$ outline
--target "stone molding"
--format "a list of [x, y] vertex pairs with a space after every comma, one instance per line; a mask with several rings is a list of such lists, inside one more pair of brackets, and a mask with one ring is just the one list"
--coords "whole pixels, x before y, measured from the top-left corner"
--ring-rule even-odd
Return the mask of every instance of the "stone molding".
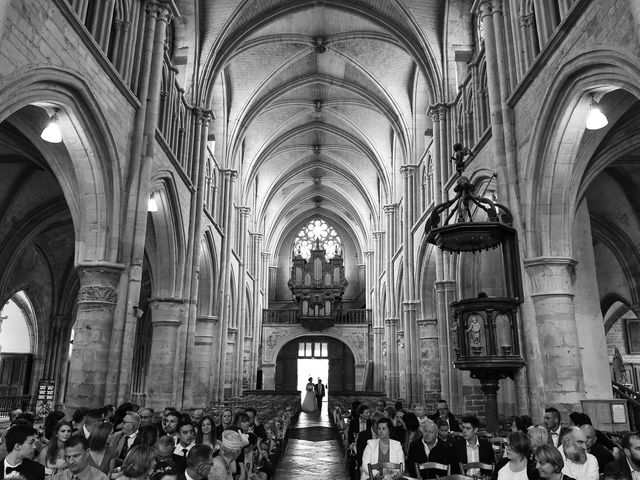
[[151, 322], [153, 326], [158, 326], [162, 325], [171, 326], [176, 328], [182, 324], [182, 316], [184, 312], [185, 306], [188, 302], [181, 298], [172, 298], [155, 298], [149, 299], [149, 307], [151, 311]]
[[397, 326], [399, 322], [399, 319], [397, 318], [386, 318], [384, 321], [386, 326]]
[[532, 292], [531, 297], [539, 296], [558, 295], [573, 296], [573, 286], [575, 282], [575, 268], [577, 263], [574, 259], [567, 257], [537, 257], [523, 261], [525, 269], [531, 281]]
[[438, 324], [437, 318], [423, 318], [415, 320], [420, 327], [425, 327]]
[[373, 327], [374, 336], [375, 335], [384, 335], [384, 327], [376, 326], [378, 327]]

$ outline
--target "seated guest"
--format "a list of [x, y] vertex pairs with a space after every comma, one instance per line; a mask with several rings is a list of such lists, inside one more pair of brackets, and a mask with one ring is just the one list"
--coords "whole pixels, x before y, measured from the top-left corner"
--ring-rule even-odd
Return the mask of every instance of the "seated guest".
[[156, 461], [159, 462], [163, 461], [165, 462], [169, 461], [173, 462], [172, 456], [175, 448], [175, 444], [174, 439], [166, 435], [162, 435], [156, 442], [154, 446], [156, 450]]
[[5, 435], [6, 448], [8, 452], [6, 456], [3, 460], [3, 473], [2, 478], [6, 478], [10, 476], [16, 476], [16, 472], [27, 480], [44, 480], [45, 474], [45, 467], [30, 458], [34, 455], [35, 449], [37, 432], [33, 427], [17, 424], [8, 429]]
[[177, 465], [181, 472], [186, 471], [187, 463], [186, 461], [188, 453], [195, 445], [195, 431], [194, 426], [190, 423], [181, 423], [178, 427], [178, 436], [179, 440], [173, 452], [172, 459], [176, 465]]
[[178, 433], [177, 429], [180, 422], [181, 417], [180, 413], [174, 410], [170, 410], [172, 411], [168, 411], [162, 423], [162, 427], [166, 435], [173, 438], [176, 445], [178, 442]]
[[441, 419], [437, 421], [438, 433], [439, 437], [442, 441], [451, 442], [451, 432], [449, 426], [449, 424], [445, 421]]
[[361, 431], [358, 435], [355, 445], [356, 463], [357, 469], [359, 472], [362, 465], [362, 460], [363, 454], [369, 440], [376, 438], [377, 434], [377, 425], [380, 420], [386, 418], [381, 412], [374, 412], [370, 420], [371, 426], [365, 430]]
[[112, 434], [109, 443], [111, 447], [117, 454], [120, 461], [118, 467], [126, 456], [129, 450], [135, 445], [139, 443], [138, 437], [138, 429], [140, 422], [140, 416], [136, 413], [131, 411], [126, 413], [122, 422], [121, 423], [121, 430]]
[[386, 403], [384, 399], [378, 399], [376, 402], [376, 406], [375, 410], [381, 413], [384, 413], [384, 409], [386, 408]]
[[[480, 422], [476, 416], [472, 415], [468, 415], [461, 418], [461, 424], [462, 438], [458, 438], [453, 442], [453, 446], [456, 453], [456, 457], [459, 463], [467, 463], [480, 462], [494, 465], [495, 459], [492, 446], [485, 438], [479, 438], [477, 434]], [[477, 475], [481, 473], [479, 469], [470, 469], [465, 473], [470, 476]], [[452, 473], [462, 473], [456, 466], [452, 466]]]
[[561, 417], [559, 412], [555, 407], [550, 407], [545, 409], [544, 418], [544, 425], [549, 433], [548, 443], [558, 448], [560, 444], [559, 438], [561, 429]]
[[536, 459], [536, 469], [540, 478], [546, 480], [576, 480], [563, 474], [562, 471], [564, 467], [564, 461], [558, 449], [548, 444], [543, 444], [536, 448], [534, 452], [534, 455]]
[[237, 460], [244, 447], [248, 444], [248, 440], [238, 433], [232, 430], [226, 430], [222, 432], [220, 452], [213, 460], [213, 465], [211, 469], [210, 480], [227, 480], [233, 478], [244, 478], [244, 466]]
[[108, 475], [111, 470], [115, 467], [116, 460], [118, 459], [118, 452], [106, 444], [111, 433], [112, 427], [111, 423], [102, 423], [93, 427], [88, 443], [89, 464], [104, 473]]
[[586, 437], [586, 442], [587, 452], [593, 455], [597, 460], [600, 474], [604, 473], [606, 465], [614, 459], [613, 453], [596, 441], [597, 438], [596, 431], [592, 425], [584, 423], [580, 428], [584, 433]]
[[119, 477], [123, 480], [146, 480], [153, 470], [155, 466], [156, 462], [155, 458], [156, 452], [153, 447], [141, 445], [136, 445], [128, 452], [122, 465], [122, 469], [123, 477]]
[[365, 430], [370, 427], [370, 417], [372, 412], [368, 405], [362, 404], [358, 407], [357, 414], [357, 422], [355, 419], [350, 422], [349, 427], [348, 436], [348, 440], [350, 444], [354, 442], [356, 437], [360, 432]]
[[450, 431], [454, 431], [461, 432], [460, 427], [455, 417], [449, 410], [448, 404], [445, 400], [441, 399], [437, 402], [436, 410], [438, 410], [433, 414], [428, 417], [436, 423], [441, 420], [447, 422]]
[[625, 455], [616, 460], [610, 462], [606, 465], [604, 474], [605, 478], [615, 478], [622, 476], [627, 479], [637, 478], [640, 474], [640, 432], [626, 434], [622, 440], [622, 448]]
[[526, 435], [529, 427], [533, 425], [532, 418], [527, 415], [522, 415], [515, 418], [512, 423], [511, 427], [511, 431], [514, 432], [520, 431]]
[[[383, 417], [376, 423], [377, 433], [377, 438], [368, 440], [366, 448], [364, 450], [360, 469], [361, 473], [361, 480], [369, 479], [369, 474], [368, 465], [383, 462], [388, 462], [404, 464], [404, 455], [400, 442], [390, 439], [390, 434], [393, 424], [390, 419]], [[377, 476], [379, 473], [374, 470], [372, 475]]]
[[420, 424], [426, 423], [429, 419], [426, 414], [426, 409], [424, 405], [420, 404], [415, 404], [413, 410]]
[[208, 445], [213, 447], [216, 443], [215, 427], [215, 423], [213, 417], [208, 415], [205, 415], [202, 420], [200, 428], [197, 433], [196, 438], [196, 444], [201, 444]]
[[146, 425], [152, 425], [154, 420], [154, 409], [149, 407], [144, 407], [138, 412], [141, 420], [140, 427], [142, 427]]
[[67, 463], [68, 469], [62, 471], [53, 476], [53, 480], [69, 480], [73, 479], [86, 480], [108, 480], [107, 475], [89, 464], [88, 441], [81, 435], [72, 435], [65, 443], [65, 458]]
[[259, 424], [257, 421], [257, 410], [253, 407], [246, 407], [245, 413], [249, 418], [249, 425], [246, 433], [254, 433], [262, 441], [266, 441], [266, 432], [263, 425]]
[[[596, 436], [595, 442], [610, 451], [614, 457], [619, 456], [619, 449], [617, 445], [603, 432], [599, 430], [594, 429]], [[585, 425], [593, 426], [590, 418], [587, 414], [583, 413], [575, 412], [570, 413], [570, 419], [572, 424], [578, 427]]]
[[405, 429], [401, 419], [398, 422], [397, 413], [395, 407], [390, 405], [385, 407], [382, 413], [392, 420], [394, 426], [391, 432], [391, 438], [401, 443], [404, 441], [406, 433], [406, 429]]
[[564, 467], [562, 471], [567, 476], [580, 480], [598, 480], [599, 476], [598, 463], [596, 458], [587, 452], [586, 448], [586, 437], [583, 431], [574, 426], [568, 428], [567, 434], [563, 434], [561, 447], [559, 449], [564, 461]]
[[508, 438], [508, 442], [505, 446], [505, 455], [497, 465], [492, 476], [492, 480], [537, 480], [539, 477], [535, 460], [532, 458], [529, 437], [520, 431], [516, 431], [511, 433]]
[[548, 433], [545, 427], [540, 425], [536, 425], [529, 428], [527, 432], [527, 435], [530, 441], [532, 452], [534, 452], [540, 446], [548, 443]]
[[417, 416], [412, 412], [407, 412], [403, 417], [403, 421], [405, 425], [406, 431], [405, 439], [403, 443], [403, 452], [408, 455], [409, 448], [411, 443], [421, 440], [422, 434], [419, 428], [420, 426]]
[[160, 461], [162, 462], [157, 462], [151, 474], [149, 475], [148, 480], [178, 480], [180, 473], [176, 465], [172, 462]]
[[220, 416], [220, 421], [221, 421], [220, 425], [216, 427], [216, 438], [221, 438], [222, 432], [225, 430], [230, 428], [233, 424], [233, 412], [230, 408], [226, 408], [221, 411]]
[[[447, 442], [443, 441], [438, 438], [438, 427], [432, 420], [420, 426], [423, 438], [410, 444], [406, 465], [406, 470], [411, 477], [417, 477], [419, 476], [415, 469], [415, 464], [419, 464], [427, 462], [435, 462], [447, 465], [452, 465], [456, 463], [456, 458], [454, 450]], [[431, 469], [420, 471], [420, 476], [424, 478], [436, 478], [436, 476], [447, 475], [446, 471]]]
[[72, 424], [63, 419], [57, 423], [52, 433], [51, 441], [42, 449], [38, 457], [38, 462], [45, 466], [45, 478], [49, 479], [54, 475], [66, 467], [66, 462], [64, 458], [64, 445], [71, 435], [72, 429]]

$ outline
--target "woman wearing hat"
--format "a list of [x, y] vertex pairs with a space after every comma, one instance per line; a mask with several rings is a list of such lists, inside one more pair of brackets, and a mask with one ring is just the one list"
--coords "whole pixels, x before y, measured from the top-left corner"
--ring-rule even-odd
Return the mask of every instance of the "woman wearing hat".
[[209, 478], [209, 480], [237, 480], [245, 477], [245, 470], [243, 464], [237, 460], [244, 447], [249, 444], [247, 436], [232, 430], [224, 430], [221, 436], [221, 445], [219, 454], [213, 460], [213, 464]]

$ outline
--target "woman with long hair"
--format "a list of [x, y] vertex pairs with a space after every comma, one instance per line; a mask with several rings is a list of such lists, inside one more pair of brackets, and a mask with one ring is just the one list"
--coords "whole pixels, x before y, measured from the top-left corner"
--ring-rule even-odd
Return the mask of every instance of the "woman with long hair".
[[48, 445], [43, 448], [39, 455], [38, 460], [45, 468], [45, 478], [49, 479], [59, 472], [66, 468], [66, 462], [64, 458], [64, 443], [71, 436], [72, 430], [72, 424], [64, 419], [58, 422], [54, 428], [52, 436]]
[[233, 423], [233, 412], [230, 408], [226, 408], [221, 411], [220, 415], [221, 423], [216, 428], [216, 438], [221, 438], [222, 432], [227, 429], [231, 427]]
[[107, 475], [108, 475], [113, 466], [112, 464], [118, 456], [118, 453], [111, 447], [107, 445], [107, 441], [112, 429], [112, 425], [108, 422], [96, 424], [93, 428], [89, 438], [89, 447], [88, 451], [89, 457], [89, 464]]
[[61, 411], [56, 410], [49, 413], [46, 417], [44, 423], [44, 437], [48, 443], [51, 439], [58, 423], [65, 418], [65, 413]]
[[146, 480], [147, 476], [152, 472], [156, 464], [156, 450], [152, 447], [144, 445], [136, 445], [131, 448], [125, 458], [122, 467], [123, 476], [119, 478], [123, 480]]
[[216, 444], [215, 423], [213, 417], [209, 415], [205, 415], [202, 420], [200, 427], [196, 436], [196, 444], [201, 444], [208, 445], [214, 447]]

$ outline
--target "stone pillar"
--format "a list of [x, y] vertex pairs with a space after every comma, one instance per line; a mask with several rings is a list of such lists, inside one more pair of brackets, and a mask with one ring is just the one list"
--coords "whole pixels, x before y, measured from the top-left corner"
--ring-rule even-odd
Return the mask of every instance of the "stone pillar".
[[384, 330], [384, 326], [376, 326], [373, 328], [374, 336], [374, 390], [379, 391], [385, 391], [385, 383], [383, 350]]
[[235, 353], [232, 370], [234, 372], [232, 380], [232, 396], [241, 396], [243, 379], [248, 372], [243, 371], [245, 351], [245, 337], [252, 333], [249, 329], [252, 323], [248, 317], [245, 286], [246, 282], [247, 246], [247, 228], [248, 218], [251, 211], [249, 207], [241, 206], [238, 210], [239, 225], [238, 230], [238, 254], [240, 258], [240, 263], [237, 281], [236, 311], [238, 312], [237, 319], [237, 326], [238, 332], [235, 349]]
[[365, 383], [365, 378], [364, 376], [366, 364], [364, 363], [354, 363], [355, 375], [355, 389], [359, 391], [364, 391], [366, 386]]
[[453, 378], [454, 374], [453, 369], [452, 343], [450, 329], [450, 311], [449, 304], [455, 300], [455, 282], [449, 281], [435, 281], [437, 322], [439, 333], [440, 374], [441, 380], [442, 394], [457, 411], [462, 411], [463, 403], [463, 399], [460, 397], [456, 383]]
[[251, 335], [253, 336], [248, 379], [249, 388], [254, 389], [256, 385], [256, 377], [259, 359], [258, 358], [259, 346], [261, 339], [262, 309], [262, 304], [260, 294], [262, 286], [262, 270], [261, 251], [263, 235], [259, 233], [252, 233], [253, 249], [253, 271], [254, 275], [253, 290], [253, 306], [252, 331]]
[[372, 297], [372, 291], [374, 284], [374, 273], [375, 251], [364, 251], [365, 263], [365, 283], [363, 287], [365, 290], [366, 308], [371, 309], [373, 308]]
[[270, 302], [275, 302], [276, 300], [277, 284], [277, 280], [278, 266], [271, 265], [267, 268], [269, 268], [269, 298], [268, 296]]
[[67, 386], [66, 406], [69, 411], [81, 406], [98, 407], [106, 404], [106, 380], [118, 373], [109, 370], [109, 356], [115, 308], [117, 301], [117, 290], [124, 265], [106, 263], [82, 264], [77, 267], [80, 284], [74, 329], [75, 333]]
[[[358, 264], [357, 267], [358, 276], [359, 288], [358, 292], [365, 290], [366, 290], [366, 286], [367, 284], [366, 279], [366, 275], [367, 271], [366, 268], [366, 264]], [[360, 309], [360, 306], [355, 307]], [[366, 296], [366, 292], [364, 296], [365, 298]]]
[[442, 363], [440, 355], [439, 344], [438, 321], [434, 318], [417, 319], [420, 338], [419, 353], [421, 361], [420, 370], [423, 380], [423, 399], [428, 403], [432, 400], [438, 400], [435, 398], [431, 398], [439, 395], [441, 391], [441, 385], [440, 364]]
[[423, 396], [423, 378], [420, 372], [420, 357], [419, 332], [417, 320], [419, 304], [418, 300], [403, 301], [403, 320], [405, 332], [405, 349], [407, 361], [407, 367], [405, 370], [407, 385], [407, 390], [405, 398], [408, 402], [415, 403], [421, 401]]
[[186, 305], [184, 299], [172, 298], [156, 298], [149, 300], [149, 310], [151, 314], [152, 332], [152, 337], [149, 367], [147, 378], [147, 392], [148, 406], [157, 409], [161, 409], [168, 405], [174, 405], [177, 399], [174, 391], [174, 367], [176, 359], [178, 335]]
[[262, 364], [263, 378], [263, 386], [264, 390], [275, 390], [276, 380], [276, 364]]
[[397, 327], [399, 322], [399, 318], [385, 318], [386, 334], [387, 358], [388, 359], [387, 394], [392, 398], [398, 398], [400, 393], [399, 388], [398, 351], [397, 341]]
[[[536, 387], [544, 390], [546, 404], [556, 406], [559, 410], [568, 412], [580, 407], [580, 401], [585, 398], [583, 377], [578, 340], [578, 335], [574, 312], [573, 287], [575, 280], [575, 260], [565, 257], [539, 257], [526, 260], [524, 263], [530, 282], [541, 353], [545, 367], [543, 373], [544, 384]], [[527, 359], [527, 361], [539, 361], [539, 359]]]

